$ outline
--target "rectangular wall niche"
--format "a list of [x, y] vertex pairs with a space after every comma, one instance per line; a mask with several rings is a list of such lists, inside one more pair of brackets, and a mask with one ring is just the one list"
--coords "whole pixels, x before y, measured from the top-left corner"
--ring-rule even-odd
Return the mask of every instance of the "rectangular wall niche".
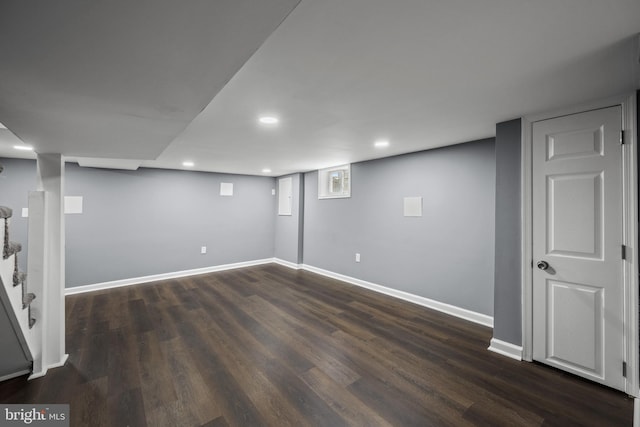
[[346, 198], [350, 197], [351, 183], [350, 164], [329, 168], [318, 170], [318, 199], [342, 198]]
[[422, 217], [422, 199], [421, 195], [416, 197], [404, 197], [404, 217]]
[[285, 178], [280, 178], [278, 181], [278, 215], [287, 216], [292, 216], [292, 177], [287, 177]]

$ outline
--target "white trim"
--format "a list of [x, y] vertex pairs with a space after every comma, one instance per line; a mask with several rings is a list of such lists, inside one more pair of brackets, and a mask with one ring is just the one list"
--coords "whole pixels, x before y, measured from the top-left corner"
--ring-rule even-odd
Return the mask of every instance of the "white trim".
[[492, 338], [488, 350], [502, 355], [516, 360], [521, 361], [522, 359], [522, 346], [520, 346], [510, 343], [494, 338]]
[[442, 312], [459, 318], [489, 327], [493, 328], [493, 317], [455, 306], [387, 287], [344, 275], [308, 265], [302, 263], [301, 268], [308, 271], [345, 282], [410, 302]]
[[44, 376], [47, 374], [48, 370], [47, 368], [43, 368], [41, 371], [32, 373], [28, 378], [28, 380], [31, 380], [39, 378]]
[[[426, 307], [488, 327], [493, 327], [493, 317], [455, 306], [387, 287], [319, 268], [304, 264], [298, 264], [278, 258], [269, 258], [258, 260], [221, 265], [203, 268], [138, 277], [69, 288], [65, 290], [65, 295], [72, 295], [145, 283], [227, 270], [274, 263], [296, 270], [302, 269], [352, 284]], [[47, 373], [45, 368], [43, 373], [34, 374], [29, 378], [36, 378]]]
[[[326, 199], [347, 198], [351, 197], [351, 164], [345, 164], [343, 165], [326, 168], [318, 170], [318, 200]], [[342, 189], [342, 192], [337, 194], [330, 191], [330, 185], [329, 175], [336, 171], [343, 171], [342, 184], [344, 184], [344, 175], [347, 174], [347, 189]]]
[[28, 378], [28, 380], [31, 380], [36, 379], [42, 377], [46, 375], [49, 369], [52, 369], [64, 366], [67, 360], [68, 360], [69, 354], [64, 354], [61, 360], [55, 363], [43, 368], [41, 371], [37, 372], [33, 372]]
[[27, 374], [31, 372], [30, 370], [22, 370], [17, 372], [0, 377], [0, 382], [2, 382], [11, 379]]
[[298, 270], [302, 268], [302, 265], [298, 264], [288, 261], [278, 258], [274, 258], [273, 261], [274, 263], [293, 269]]
[[640, 297], [638, 287], [638, 208], [637, 201], [638, 189], [637, 184], [638, 180], [637, 169], [637, 134], [638, 126], [636, 113], [637, 105], [636, 92], [624, 100], [622, 104], [623, 112], [624, 143], [623, 148], [623, 194], [624, 214], [623, 227], [624, 231], [623, 242], [630, 250], [630, 259], [626, 259], [624, 263], [624, 288], [626, 305], [625, 310], [625, 336], [627, 371], [627, 377], [625, 392], [633, 397], [640, 397], [640, 388], [638, 375], [639, 345], [638, 312], [639, 308], [638, 303]]
[[635, 80], [635, 87], [640, 89], [640, 33], [636, 34], [634, 42], [635, 47], [633, 57], [635, 60], [632, 61], [632, 74]]
[[532, 123], [528, 118], [523, 117], [521, 123], [521, 205], [521, 251], [522, 257], [521, 262], [522, 270], [521, 277], [522, 289], [521, 293], [522, 307], [522, 359], [528, 361], [533, 361], [533, 324], [532, 301], [532, 265], [533, 261], [532, 248], [532, 223], [533, 219], [532, 210], [532, 144], [531, 137]]
[[48, 369], [51, 369], [61, 367], [65, 365], [68, 359], [69, 355], [70, 354], [64, 354], [60, 361], [53, 364], [49, 365]]
[[266, 264], [274, 262], [273, 258], [227, 264], [181, 271], [165, 273], [113, 281], [75, 287], [65, 289], [65, 295], [72, 295], [82, 293], [128, 286], [162, 280], [172, 279], [221, 271], [247, 267]]
[[531, 124], [534, 122], [549, 119], [575, 114], [609, 107], [618, 106], [626, 104], [630, 97], [629, 93], [612, 96], [601, 100], [595, 100], [583, 103], [576, 106], [572, 106], [555, 109], [551, 111], [529, 114], [525, 116], [526, 120]]
[[624, 274], [625, 316], [624, 335], [627, 366], [627, 379], [624, 392], [637, 398], [640, 394], [638, 380], [639, 345], [638, 312], [639, 307], [638, 274], [638, 231], [637, 180], [636, 137], [637, 133], [636, 112], [636, 92], [631, 94], [621, 95], [572, 107], [541, 114], [530, 115], [522, 118], [522, 196], [521, 203], [523, 224], [522, 229], [522, 320], [523, 342], [523, 360], [532, 360], [533, 345], [532, 282], [532, 244], [533, 240], [532, 227], [532, 166], [531, 162], [532, 144], [532, 126], [534, 122], [551, 118], [618, 105], [622, 106], [623, 126], [625, 133], [625, 143], [623, 147], [623, 179], [624, 243], [629, 249], [632, 259], [625, 261]]
[[633, 423], [633, 427], [640, 427], [640, 399], [636, 397], [635, 399], [634, 397], [634, 410]]

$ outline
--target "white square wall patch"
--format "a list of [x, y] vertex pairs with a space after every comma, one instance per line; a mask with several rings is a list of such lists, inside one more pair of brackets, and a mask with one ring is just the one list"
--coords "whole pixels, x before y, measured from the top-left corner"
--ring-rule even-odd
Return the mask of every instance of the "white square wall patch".
[[422, 199], [421, 195], [416, 197], [404, 197], [404, 217], [422, 217]]
[[292, 216], [292, 194], [293, 177], [286, 177], [278, 179], [278, 215], [283, 216]]
[[221, 182], [220, 187], [220, 196], [233, 196], [233, 183], [227, 183]]
[[83, 214], [83, 196], [64, 196], [64, 210], [65, 214]]

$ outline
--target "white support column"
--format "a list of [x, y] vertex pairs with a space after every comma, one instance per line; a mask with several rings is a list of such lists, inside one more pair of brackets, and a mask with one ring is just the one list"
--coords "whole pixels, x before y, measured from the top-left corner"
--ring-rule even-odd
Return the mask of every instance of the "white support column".
[[68, 356], [65, 352], [65, 301], [64, 297], [65, 279], [65, 233], [64, 210], [64, 160], [62, 154], [37, 154], [37, 182], [38, 190], [46, 193], [46, 203], [44, 211], [44, 218], [46, 225], [44, 268], [44, 279], [43, 312], [41, 321], [43, 345], [42, 350], [42, 374], [46, 373], [47, 369], [64, 365]]
[[48, 289], [46, 276], [47, 268], [46, 254], [47, 240], [47, 227], [45, 214], [46, 196], [45, 191], [30, 191], [28, 198], [28, 225], [27, 282], [29, 291], [35, 294], [36, 298], [31, 304], [32, 315], [36, 320], [36, 325], [29, 332], [27, 341], [33, 358], [33, 365], [32, 374], [28, 379], [37, 378], [46, 374], [46, 367], [43, 360], [44, 342], [43, 325], [45, 324], [47, 293]]

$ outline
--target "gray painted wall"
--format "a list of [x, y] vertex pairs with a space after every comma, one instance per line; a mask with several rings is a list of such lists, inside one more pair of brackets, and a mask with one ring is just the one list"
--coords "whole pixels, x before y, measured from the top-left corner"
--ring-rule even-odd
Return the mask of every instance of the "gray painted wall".
[[[66, 169], [66, 195], [84, 196], [84, 214], [66, 216], [67, 250], [67, 287], [238, 262], [268, 258], [273, 257], [274, 224], [271, 216], [276, 198], [270, 193], [275, 183], [273, 178], [153, 169], [141, 169], [137, 171], [123, 171], [83, 168], [69, 163]], [[220, 196], [220, 182], [234, 183], [234, 195], [230, 197]], [[207, 254], [200, 255], [200, 246], [207, 246]]]
[[[277, 197], [270, 193], [278, 184], [273, 178], [148, 169], [133, 171], [81, 168], [74, 164], [66, 164], [66, 195], [84, 197], [84, 214], [66, 216], [67, 248], [67, 287], [264, 258], [276, 257], [295, 263], [304, 263], [493, 316], [494, 290], [495, 163], [494, 140], [490, 139], [352, 165], [352, 198], [317, 200], [317, 173], [294, 174], [294, 214], [290, 217], [277, 217]], [[7, 173], [0, 175], [0, 193], [18, 212], [26, 203], [26, 193], [35, 187], [35, 161], [3, 159]], [[402, 216], [404, 196], [423, 196], [425, 216], [416, 218]], [[234, 182], [235, 196], [219, 197], [219, 183]], [[26, 243], [26, 219], [16, 219], [18, 231], [24, 224], [24, 235], [15, 239]], [[208, 245], [208, 254], [200, 255], [201, 245]], [[362, 261], [355, 263], [355, 252], [361, 253]]]
[[28, 223], [27, 218], [21, 218], [21, 209], [28, 206], [28, 192], [36, 189], [36, 162], [32, 160], [12, 159], [0, 158], [0, 164], [4, 165], [4, 170], [0, 176], [0, 205], [9, 207], [13, 209], [13, 216], [10, 220], [10, 240], [18, 242], [22, 244], [23, 250], [18, 258], [19, 266], [22, 271], [26, 271], [27, 249], [27, 227]]
[[[302, 249], [304, 209], [304, 174], [297, 174], [289, 175], [277, 178], [292, 177], [292, 215], [278, 215], [277, 200], [275, 208], [276, 221], [275, 228], [274, 257], [297, 264], [302, 263]], [[278, 185], [276, 180], [275, 190], [278, 191]]]
[[[274, 221], [275, 197], [270, 193], [275, 184], [274, 178], [184, 171], [149, 169], [130, 171], [84, 168], [68, 163], [65, 172], [66, 196], [83, 196], [84, 214], [66, 216], [66, 286], [70, 287], [218, 265], [274, 257]], [[0, 198], [19, 213], [21, 207], [26, 206], [26, 193], [35, 187], [35, 161], [0, 159], [6, 168], [0, 179]], [[18, 219], [17, 230], [12, 238], [26, 244], [26, 220]], [[219, 195], [221, 181], [234, 183], [234, 196], [225, 197]], [[207, 254], [200, 255], [200, 246], [207, 246]]]
[[[464, 144], [352, 165], [352, 196], [346, 199], [317, 199], [317, 172], [306, 173], [305, 181], [304, 263], [488, 315], [493, 315], [494, 291], [495, 162], [493, 138]], [[423, 217], [403, 217], [403, 197], [423, 196]], [[361, 263], [355, 263], [355, 252], [361, 253]]]
[[[4, 285], [0, 278], [0, 346], [1, 350], [0, 363], [0, 377], [10, 375], [30, 368], [31, 362], [24, 353], [14, 330], [9, 316], [14, 316], [8, 297], [4, 289]], [[4, 159], [0, 159], [0, 164], [5, 167], [0, 176], [0, 206], [11, 206], [11, 200], [20, 199], [17, 188], [9, 188], [7, 181], [17, 178], [25, 180], [22, 185], [28, 186], [29, 181], [35, 186], [35, 166], [32, 174], [27, 177], [27, 171], [20, 170], [6, 165]], [[21, 241], [26, 242], [26, 221], [19, 220], [20, 210], [14, 210], [14, 217], [10, 222], [10, 239], [14, 241]], [[26, 251], [17, 255], [19, 260], [26, 258]], [[24, 192], [24, 204], [28, 195]], [[4, 227], [4, 221], [0, 221], [0, 226]]]
[[495, 186], [496, 190], [495, 227], [496, 231], [495, 244], [495, 277], [494, 300], [494, 338], [520, 346], [522, 341], [521, 310], [521, 290], [522, 286], [521, 273], [521, 119], [496, 124], [496, 179]]

